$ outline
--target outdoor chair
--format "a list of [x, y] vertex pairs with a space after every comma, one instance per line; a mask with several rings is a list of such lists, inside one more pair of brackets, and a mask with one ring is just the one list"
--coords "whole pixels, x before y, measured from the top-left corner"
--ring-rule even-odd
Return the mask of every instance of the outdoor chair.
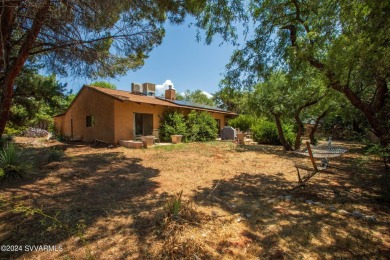
[[159, 133], [159, 129], [153, 129], [153, 134], [152, 134], [154, 137], [154, 143], [160, 143]]
[[142, 136], [140, 135], [136, 135], [136, 133], [134, 129], [132, 132], [133, 140], [136, 141], [142, 141]]

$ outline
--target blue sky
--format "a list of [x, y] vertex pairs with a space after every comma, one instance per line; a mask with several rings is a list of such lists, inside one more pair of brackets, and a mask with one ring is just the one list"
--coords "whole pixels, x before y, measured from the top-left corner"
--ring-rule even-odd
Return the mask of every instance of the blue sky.
[[[223, 73], [231, 55], [234, 49], [233, 46], [225, 43], [221, 45], [222, 41], [217, 37], [211, 45], [206, 45], [202, 42], [197, 42], [196, 37], [196, 26], [189, 27], [189, 21], [180, 25], [166, 25], [166, 34], [161, 45], [153, 49], [150, 54], [143, 67], [136, 71], [130, 71], [124, 76], [113, 79], [101, 79], [115, 84], [120, 90], [130, 90], [132, 82], [140, 83], [149, 82], [161, 85], [168, 80], [172, 82], [174, 86], [179, 93], [183, 92], [188, 89], [192, 91], [199, 89], [211, 93], [216, 92]], [[80, 89], [83, 84], [91, 83], [86, 79], [73, 79], [68, 77], [64, 79], [58, 78], [62, 82], [67, 82], [69, 88], [75, 93]]]

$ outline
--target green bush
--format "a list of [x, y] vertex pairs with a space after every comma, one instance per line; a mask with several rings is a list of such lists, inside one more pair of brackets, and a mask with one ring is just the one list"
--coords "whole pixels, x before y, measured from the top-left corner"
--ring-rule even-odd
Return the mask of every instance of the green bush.
[[[264, 120], [259, 120], [256, 124], [252, 126], [251, 130], [252, 130], [254, 140], [257, 142], [264, 144], [268, 144], [279, 145], [280, 143], [278, 135], [278, 131], [275, 123], [267, 120], [262, 119]], [[283, 130], [285, 138], [290, 144], [293, 144], [295, 140], [295, 135], [292, 127], [287, 125], [283, 125]]]
[[22, 134], [27, 128], [28, 127], [25, 127], [15, 126], [11, 124], [7, 124], [7, 126], [5, 128], [4, 133], [9, 136], [17, 136]]
[[13, 179], [20, 180], [23, 176], [23, 174], [27, 172], [30, 167], [29, 162], [26, 157], [24, 152], [12, 143], [9, 143], [5, 146], [4, 146], [0, 152], [0, 179], [3, 180], [15, 180]]
[[283, 127], [284, 136], [287, 142], [291, 144], [292, 146], [295, 143], [296, 133], [295, 129], [294, 131], [294, 126], [289, 124], [283, 124], [282, 129]]
[[251, 130], [252, 130], [254, 141], [264, 144], [280, 144], [278, 136], [277, 128], [275, 124], [275, 123], [268, 121], [264, 120], [259, 123], [253, 126]]
[[187, 139], [191, 141], [212, 141], [216, 139], [218, 131], [216, 122], [214, 118], [207, 112], [199, 112], [193, 111], [188, 115], [187, 124]]
[[233, 119], [229, 120], [229, 125], [237, 129], [237, 128], [245, 132], [250, 130], [253, 126], [258, 124], [260, 120], [259, 118], [251, 115], [239, 115], [239, 116]]
[[171, 135], [181, 135], [185, 136], [186, 134], [186, 124], [185, 119], [183, 114], [176, 112], [168, 111], [163, 114], [163, 116], [161, 119], [161, 125], [159, 129], [159, 133], [161, 141], [171, 141]]

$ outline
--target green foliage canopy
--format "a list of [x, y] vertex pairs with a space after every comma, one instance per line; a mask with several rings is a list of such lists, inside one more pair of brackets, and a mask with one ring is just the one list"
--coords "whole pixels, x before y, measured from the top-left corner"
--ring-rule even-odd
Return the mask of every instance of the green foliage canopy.
[[181, 135], [186, 136], [186, 124], [184, 115], [181, 113], [170, 111], [166, 111], [163, 115], [161, 119], [161, 124], [159, 130], [159, 134], [162, 141], [171, 141], [171, 135]]
[[89, 85], [96, 86], [103, 88], [111, 89], [116, 90], [117, 88], [115, 84], [109, 82], [103, 81], [97, 81], [93, 82]]
[[246, 105], [248, 94], [248, 92], [245, 92], [240, 89], [234, 88], [235, 87], [225, 85], [222, 83], [220, 88], [213, 96], [213, 100], [218, 107], [226, 110], [234, 112], [239, 114], [247, 112]]
[[166, 0], [140, 1], [107, 0], [90, 0], [82, 1], [74, 0], [64, 1], [48, 0], [46, 1], [3, 1], [0, 6], [1, 20], [0, 42], [1, 46], [0, 51], [0, 134], [2, 134], [9, 117], [13, 97], [15, 80], [25, 65], [39, 65], [46, 70], [58, 75], [86, 76], [92, 78], [106, 78], [124, 74], [129, 70], [140, 69], [151, 50], [162, 42], [165, 32], [163, 26], [168, 19], [171, 23], [179, 23], [183, 21], [187, 14], [196, 14], [203, 8], [205, 1], [186, 0], [182, 1]]
[[291, 70], [296, 74], [302, 73], [300, 66], [304, 64], [312, 67], [326, 78], [326, 85], [343, 94], [351, 104], [363, 113], [375, 134], [380, 138], [382, 144], [386, 146], [390, 143], [390, 103], [388, 86], [390, 75], [390, 13], [390, 1], [347, 1], [325, 0], [303, 1], [294, 0], [268, 1], [209, 0], [207, 6], [199, 15], [197, 25], [206, 30], [206, 42], [210, 43], [213, 35], [220, 34], [225, 41], [235, 41], [237, 37], [236, 25], [241, 22], [245, 23], [250, 33], [243, 46], [237, 49], [233, 54], [227, 67], [224, 82], [227, 86], [241, 87], [245, 86], [249, 88], [260, 82], [266, 81], [274, 70]]
[[22, 129], [29, 126], [33, 126], [46, 129], [51, 125], [53, 120], [52, 117], [55, 115], [63, 112], [71, 102], [71, 94], [66, 92], [66, 85], [58, 82], [55, 75], [47, 76], [42, 76], [33, 71], [25, 71], [16, 78], [14, 93], [14, 101], [11, 110], [10, 120], [8, 126], [14, 129]]
[[204, 92], [198, 89], [194, 91], [186, 90], [183, 95], [179, 95], [177, 96], [177, 100], [182, 100], [189, 101], [195, 103], [211, 106], [215, 106], [214, 105], [213, 99], [208, 97]]
[[194, 110], [188, 114], [187, 125], [187, 139], [191, 141], [214, 141], [217, 136], [218, 131], [216, 122], [214, 118], [207, 112], [198, 112]]

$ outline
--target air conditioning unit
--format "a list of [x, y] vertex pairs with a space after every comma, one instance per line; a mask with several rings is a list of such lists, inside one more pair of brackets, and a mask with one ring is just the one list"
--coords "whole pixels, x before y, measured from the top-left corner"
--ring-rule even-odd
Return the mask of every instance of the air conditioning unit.
[[132, 83], [131, 87], [132, 93], [138, 94], [142, 94], [143, 92], [143, 86], [139, 83]]
[[143, 86], [143, 94], [149, 96], [155, 96], [156, 86], [155, 84], [151, 83], [145, 83], [141, 86]]

